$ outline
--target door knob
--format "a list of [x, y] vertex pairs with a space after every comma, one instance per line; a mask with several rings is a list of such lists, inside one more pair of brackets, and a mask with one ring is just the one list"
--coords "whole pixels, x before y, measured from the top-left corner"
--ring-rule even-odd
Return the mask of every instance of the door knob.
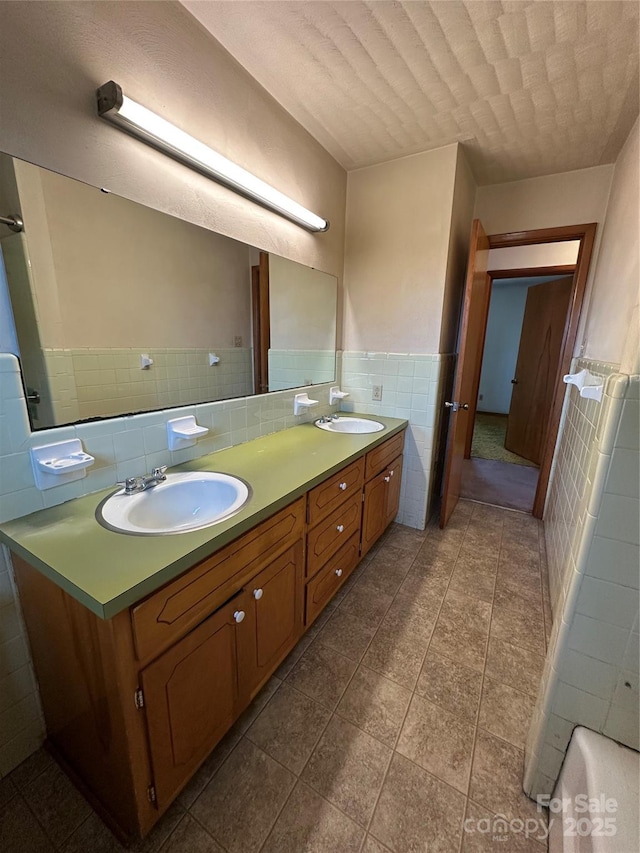
[[444, 404], [446, 408], [450, 408], [454, 413], [461, 409], [465, 410], [469, 410], [469, 404], [461, 403], [457, 401], [450, 402], [446, 401]]
[[241, 610], [239, 610], [234, 613], [233, 617], [236, 623], [240, 623], [244, 620], [245, 616], [245, 612]]
[[511, 382], [511, 384], [515, 385], [518, 384], [518, 380], [516, 379], [512, 379]]
[[260, 588], [253, 590], [253, 595], [255, 600], [259, 600], [262, 598], [263, 594], [263, 590]]

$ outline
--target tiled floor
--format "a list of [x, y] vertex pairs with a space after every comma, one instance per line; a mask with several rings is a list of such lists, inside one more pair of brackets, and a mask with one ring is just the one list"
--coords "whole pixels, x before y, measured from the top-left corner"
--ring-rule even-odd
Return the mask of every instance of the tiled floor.
[[[547, 845], [515, 833], [497, 838], [486, 832], [495, 814], [521, 820], [542, 818], [521, 790], [524, 739], [543, 663], [549, 611], [542, 578], [546, 573], [540, 523], [528, 516], [461, 500], [446, 531], [431, 527], [424, 534], [395, 525], [342, 589], [329, 612], [324, 613], [150, 835], [135, 851], [174, 853], [381, 853], [385, 851], [437, 853], [479, 853], [490, 850], [543, 853]], [[121, 847], [56, 765], [40, 751], [0, 784], [0, 850], [4, 853], [37, 853], [56, 850], [68, 853], [116, 853]]]

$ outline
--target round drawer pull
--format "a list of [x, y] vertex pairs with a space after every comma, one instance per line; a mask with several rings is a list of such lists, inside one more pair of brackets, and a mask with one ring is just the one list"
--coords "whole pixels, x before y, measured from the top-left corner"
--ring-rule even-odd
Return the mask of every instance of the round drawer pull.
[[341, 569], [337, 569], [336, 568], [335, 573], [338, 578], [342, 576], [343, 572], [343, 570]]
[[336, 528], [337, 532], [342, 533], [344, 530], [344, 526], [343, 524], [339, 524]]
[[385, 482], [389, 483], [390, 481], [390, 476], [385, 476], [384, 479]]
[[253, 596], [255, 600], [259, 600], [262, 598], [263, 594], [263, 590], [260, 588], [253, 590]]
[[340, 490], [344, 491], [345, 490], [347, 489], [347, 483], [345, 482], [341, 482], [339, 485]]
[[234, 613], [233, 617], [236, 623], [240, 623], [244, 620], [245, 616], [245, 612], [241, 610], [239, 610]]

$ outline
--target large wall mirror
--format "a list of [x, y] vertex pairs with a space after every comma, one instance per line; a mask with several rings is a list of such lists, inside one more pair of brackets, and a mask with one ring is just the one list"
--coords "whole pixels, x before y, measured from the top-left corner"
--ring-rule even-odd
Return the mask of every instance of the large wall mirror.
[[331, 381], [335, 378], [337, 278], [311, 269], [34, 165], [0, 154], [0, 215], [21, 214], [25, 228], [19, 234], [0, 224], [0, 345], [19, 356], [34, 430], [83, 420], [233, 398]]

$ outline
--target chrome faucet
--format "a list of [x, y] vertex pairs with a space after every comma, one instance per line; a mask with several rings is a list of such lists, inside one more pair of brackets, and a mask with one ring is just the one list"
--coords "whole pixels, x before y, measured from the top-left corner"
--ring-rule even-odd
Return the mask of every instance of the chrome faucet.
[[123, 486], [125, 495], [129, 495], [141, 492], [153, 487], [166, 480], [166, 474], [167, 466], [161, 466], [153, 469], [151, 474], [126, 478], [124, 482], [117, 483], [118, 486]]

